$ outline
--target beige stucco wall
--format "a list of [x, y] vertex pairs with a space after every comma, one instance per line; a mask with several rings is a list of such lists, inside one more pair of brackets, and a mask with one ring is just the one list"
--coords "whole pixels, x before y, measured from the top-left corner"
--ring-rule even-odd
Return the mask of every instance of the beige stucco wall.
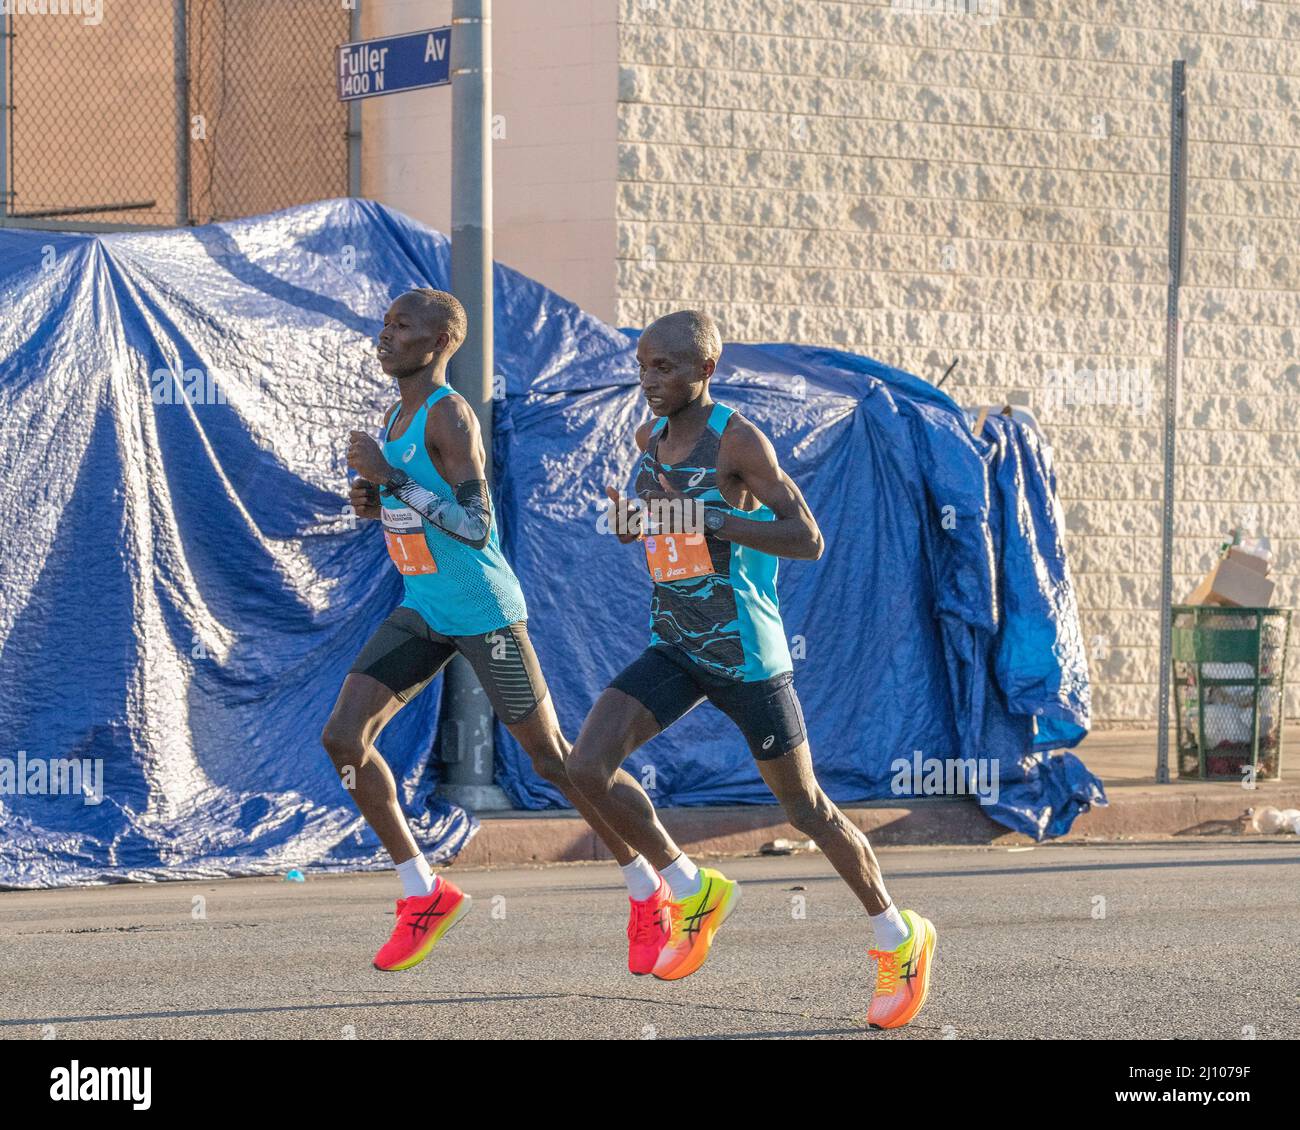
[[[614, 0], [497, 0], [493, 5], [494, 222], [495, 256], [606, 320], [614, 317], [616, 242], [614, 209], [617, 153], [617, 12]], [[445, 232], [450, 232], [450, 87], [369, 98], [363, 102], [363, 192]], [[451, 0], [368, 0], [363, 5], [363, 34], [366, 39], [450, 23]]]
[[[1034, 407], [1054, 448], [1072, 561], [1092, 663], [1096, 722], [1155, 722], [1160, 551], [1161, 411], [1165, 325], [1170, 60], [1188, 59], [1191, 133], [1185, 359], [1179, 450], [1175, 599], [1187, 594], [1234, 523], [1272, 536], [1280, 581], [1276, 602], [1290, 606], [1300, 598], [1300, 379], [1295, 347], [1300, 297], [1300, 150], [1300, 5], [1249, 0], [1008, 0], [995, 16], [928, 16], [875, 3], [763, 0], [620, 0], [618, 323], [639, 325], [672, 308], [697, 303], [717, 313], [727, 339], [804, 341], [853, 348], [936, 381], [955, 355], [963, 360], [945, 388], [966, 405], [1013, 399]], [[1287, 714], [1300, 714], [1300, 693], [1291, 692]]]

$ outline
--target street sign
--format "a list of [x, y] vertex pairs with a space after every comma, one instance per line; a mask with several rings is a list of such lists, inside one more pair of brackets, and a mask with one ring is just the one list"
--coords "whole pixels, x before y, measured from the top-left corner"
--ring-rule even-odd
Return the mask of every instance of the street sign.
[[345, 44], [338, 47], [336, 68], [338, 100], [347, 101], [450, 83], [450, 37], [451, 27], [447, 26], [394, 36]]

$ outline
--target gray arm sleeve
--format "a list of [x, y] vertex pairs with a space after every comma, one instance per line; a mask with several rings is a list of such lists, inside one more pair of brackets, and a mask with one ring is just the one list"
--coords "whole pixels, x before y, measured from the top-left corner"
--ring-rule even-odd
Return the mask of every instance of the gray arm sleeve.
[[395, 470], [393, 475], [384, 485], [384, 490], [449, 535], [464, 543], [480, 549], [487, 543], [491, 521], [491, 511], [486, 480], [468, 480], [455, 487], [455, 500], [441, 498], [422, 487], [401, 470]]

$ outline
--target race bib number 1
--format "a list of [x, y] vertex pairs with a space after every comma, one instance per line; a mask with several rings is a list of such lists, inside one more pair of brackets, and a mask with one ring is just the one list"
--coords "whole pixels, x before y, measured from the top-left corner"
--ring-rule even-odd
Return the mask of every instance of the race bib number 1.
[[687, 579], [714, 572], [704, 533], [691, 534], [667, 534], [647, 535], [644, 540], [647, 563], [652, 579], [658, 583]]
[[403, 576], [425, 575], [437, 573], [437, 567], [426, 540], [420, 515], [404, 507], [383, 510], [384, 537], [390, 558]]

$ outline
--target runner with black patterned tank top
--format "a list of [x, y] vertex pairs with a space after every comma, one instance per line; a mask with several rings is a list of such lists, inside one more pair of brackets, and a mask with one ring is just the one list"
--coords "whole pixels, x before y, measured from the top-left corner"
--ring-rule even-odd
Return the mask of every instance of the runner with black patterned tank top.
[[[657, 868], [665, 882], [641, 907], [641, 959], [659, 979], [678, 980], [701, 967], [715, 934], [736, 904], [740, 887], [713, 868], [697, 868], [665, 833], [644, 790], [619, 768], [632, 752], [706, 699], [734, 721], [791, 824], [814, 841], [864, 904], [875, 938], [876, 988], [866, 1016], [871, 1027], [897, 1027], [910, 1022], [926, 999], [936, 935], [929, 920], [892, 904], [868, 840], [823, 792], [815, 776], [776, 595], [778, 557], [815, 560], [822, 555], [822, 535], [798, 487], [783, 471], [767, 438], [739, 413], [712, 400], [708, 385], [723, 347], [714, 319], [699, 311], [681, 311], [661, 318], [644, 331], [637, 346], [641, 387], [654, 419], [640, 426], [635, 437], [642, 453], [635, 477], [636, 504], [609, 488], [611, 526], [623, 542], [641, 541], [652, 585], [650, 647], [604, 690], [584, 724], [568, 763], [570, 778], [587, 795], [610, 826]], [[665, 939], [654, 922], [666, 904], [671, 927]]]
[[568, 779], [565, 764], [570, 748], [562, 734], [527, 632], [525, 602], [516, 577], [501, 552], [477, 420], [470, 406], [446, 384], [446, 365], [468, 332], [462, 304], [447, 293], [423, 288], [400, 296], [386, 313], [376, 352], [383, 371], [397, 380], [401, 399], [385, 416], [382, 446], [364, 432], [351, 432], [347, 462], [358, 475], [349, 494], [357, 516], [382, 521], [389, 556], [403, 578], [404, 599], [364, 646], [347, 676], [321, 739], [362, 813], [393, 860], [404, 889], [392, 935], [373, 960], [376, 969], [405, 970], [419, 963], [469, 906], [469, 898], [444, 876], [434, 876], [405, 822], [392, 773], [374, 743], [390, 719], [437, 675], [458, 650], [468, 658], [500, 719], [531, 758], [535, 771], [562, 792], [586, 819], [622, 867], [631, 898], [658, 882], [652, 868], [618, 837]]

